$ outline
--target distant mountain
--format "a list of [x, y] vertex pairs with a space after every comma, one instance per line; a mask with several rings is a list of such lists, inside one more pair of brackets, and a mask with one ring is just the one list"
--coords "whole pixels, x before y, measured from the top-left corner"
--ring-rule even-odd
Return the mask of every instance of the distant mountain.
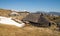
[[60, 15], [60, 12], [49, 12], [49, 14], [58, 15]]
[[59, 15], [60, 17], [60, 12], [43, 12], [39, 11], [34, 13], [39, 13], [37, 14], [41, 13], [51, 15], [51, 14], [55, 15]]

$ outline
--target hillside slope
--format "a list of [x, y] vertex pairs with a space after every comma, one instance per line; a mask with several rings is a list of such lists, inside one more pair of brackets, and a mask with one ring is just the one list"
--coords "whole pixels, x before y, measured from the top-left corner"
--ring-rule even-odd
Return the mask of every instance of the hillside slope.
[[48, 28], [40, 28], [42, 27], [39, 28], [31, 26], [27, 27], [19, 28], [15, 26], [4, 25], [0, 24], [0, 36], [60, 36], [60, 33], [56, 31], [54, 31]]
[[1, 9], [0, 10], [0, 16], [9, 16], [9, 15], [12, 11], [11, 10]]

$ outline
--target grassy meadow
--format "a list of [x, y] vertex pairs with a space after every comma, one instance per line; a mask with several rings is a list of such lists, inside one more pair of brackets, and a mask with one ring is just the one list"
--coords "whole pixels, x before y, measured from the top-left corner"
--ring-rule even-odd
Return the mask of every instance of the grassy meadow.
[[54, 29], [49, 28], [37, 27], [31, 26], [27, 26], [20, 28], [21, 27], [12, 26], [8, 25], [0, 24], [0, 36], [60, 36], [60, 32], [58, 31], [52, 30]]

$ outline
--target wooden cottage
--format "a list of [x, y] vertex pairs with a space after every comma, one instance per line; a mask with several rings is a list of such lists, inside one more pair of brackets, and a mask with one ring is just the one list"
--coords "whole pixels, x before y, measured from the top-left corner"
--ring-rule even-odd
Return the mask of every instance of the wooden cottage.
[[51, 25], [49, 21], [48, 19], [47, 21], [47, 17], [46, 19], [42, 13], [38, 14], [34, 13], [32, 13], [30, 14], [23, 19], [24, 22], [27, 21], [31, 23], [33, 24], [31, 25], [40, 26], [46, 26], [44, 27], [48, 26], [52, 26]]

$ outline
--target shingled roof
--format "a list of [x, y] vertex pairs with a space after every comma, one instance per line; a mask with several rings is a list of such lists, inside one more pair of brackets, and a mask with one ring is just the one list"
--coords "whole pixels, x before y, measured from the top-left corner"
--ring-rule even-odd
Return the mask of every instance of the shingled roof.
[[51, 25], [50, 21], [46, 18], [44, 18], [46, 17], [42, 14], [31, 13], [22, 20], [24, 21], [30, 21], [28, 22], [32, 23], [32, 25], [41, 27], [40, 26], [46, 27], [51, 26]]
[[27, 16], [25, 16], [27, 17], [22, 20], [24, 20], [33, 22], [37, 23], [46, 22], [44, 23], [50, 22], [41, 14], [32, 13], [30, 14]]

